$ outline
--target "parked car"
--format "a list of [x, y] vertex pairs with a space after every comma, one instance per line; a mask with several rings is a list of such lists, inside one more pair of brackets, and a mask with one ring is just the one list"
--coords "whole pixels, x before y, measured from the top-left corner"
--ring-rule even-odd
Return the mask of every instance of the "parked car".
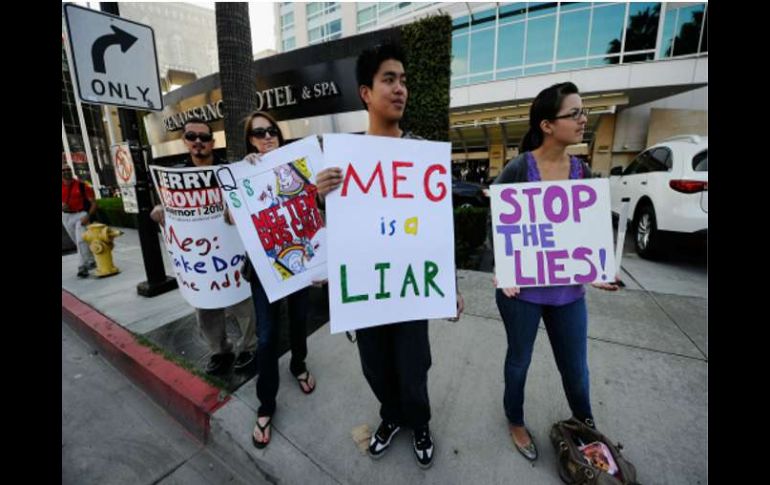
[[489, 200], [488, 191], [486, 187], [480, 184], [463, 181], [453, 176], [452, 181], [452, 195], [453, 207], [489, 207]]
[[614, 217], [619, 215], [622, 201], [628, 198], [630, 230], [634, 235], [636, 252], [643, 258], [651, 259], [658, 255], [671, 236], [682, 235], [706, 237], [708, 229], [708, 136], [684, 135], [667, 139], [648, 148], [638, 156], [625, 168], [618, 166], [612, 168], [610, 174], [611, 207]]

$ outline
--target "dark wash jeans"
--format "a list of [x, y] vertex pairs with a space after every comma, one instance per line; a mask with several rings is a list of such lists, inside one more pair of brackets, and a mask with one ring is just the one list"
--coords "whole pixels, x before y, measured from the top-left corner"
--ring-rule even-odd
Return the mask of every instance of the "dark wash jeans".
[[258, 416], [273, 416], [276, 406], [276, 398], [279, 384], [278, 361], [278, 347], [280, 326], [280, 304], [284, 301], [288, 302], [289, 324], [289, 335], [291, 354], [290, 371], [295, 376], [306, 372], [305, 359], [307, 355], [306, 329], [309, 301], [309, 288], [305, 288], [271, 304], [255, 271], [250, 282], [253, 302], [255, 308], [258, 340], [257, 355], [258, 374], [256, 388], [257, 396], [260, 402]]
[[584, 297], [566, 305], [558, 306], [542, 305], [506, 297], [499, 288], [496, 292], [496, 302], [504, 323], [507, 336], [508, 346], [504, 368], [505, 387], [504, 394], [504, 409], [509, 422], [516, 426], [524, 426], [523, 411], [524, 391], [528, 368], [530, 364], [539, 322], [543, 319], [570, 408], [574, 416], [582, 421], [588, 418], [593, 419], [589, 397], [589, 374], [587, 358], [587, 309]]

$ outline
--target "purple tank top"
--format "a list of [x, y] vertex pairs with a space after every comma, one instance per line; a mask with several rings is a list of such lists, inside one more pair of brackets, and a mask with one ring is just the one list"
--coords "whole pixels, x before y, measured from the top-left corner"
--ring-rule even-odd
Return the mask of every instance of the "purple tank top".
[[[585, 289], [583, 285], [568, 285], [564, 286], [537, 287], [531, 288], [522, 288], [519, 294], [518, 298], [527, 302], [544, 305], [559, 306], [569, 304], [583, 297], [585, 293]], [[531, 152], [526, 152], [526, 156], [528, 165], [528, 182], [534, 182], [541, 181], [541, 177], [537, 166], [536, 161]], [[583, 179], [583, 170], [582, 165], [576, 157], [572, 156], [570, 159], [570, 179]]]

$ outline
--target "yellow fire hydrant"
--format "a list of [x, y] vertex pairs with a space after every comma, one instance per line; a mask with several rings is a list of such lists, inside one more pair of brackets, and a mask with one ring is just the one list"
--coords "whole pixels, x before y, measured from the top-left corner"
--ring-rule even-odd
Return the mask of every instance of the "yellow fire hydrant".
[[97, 266], [95, 274], [98, 277], [110, 276], [121, 272], [118, 268], [114, 266], [112, 257], [113, 239], [123, 234], [122, 231], [109, 227], [101, 223], [93, 223], [88, 226], [87, 232], [83, 234], [83, 239], [89, 243], [90, 249], [94, 256]]

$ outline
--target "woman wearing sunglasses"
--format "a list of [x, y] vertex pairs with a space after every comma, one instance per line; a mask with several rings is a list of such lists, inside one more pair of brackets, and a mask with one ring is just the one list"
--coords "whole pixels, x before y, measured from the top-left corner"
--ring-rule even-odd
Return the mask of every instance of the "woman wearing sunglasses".
[[[303, 393], [310, 394], [315, 390], [315, 379], [306, 368], [305, 359], [307, 354], [306, 333], [306, 325], [309, 303], [309, 289], [305, 288], [294, 293], [279, 301], [270, 304], [259, 278], [250, 261], [246, 261], [246, 275], [250, 282], [252, 295], [257, 317], [258, 346], [257, 351], [258, 374], [256, 388], [260, 406], [258, 410], [257, 422], [252, 434], [252, 441], [255, 447], [262, 449], [271, 441], [271, 420], [276, 408], [276, 397], [279, 385], [278, 364], [278, 352], [280, 308], [283, 301], [288, 302], [289, 326], [289, 335], [291, 354], [290, 371], [297, 380]], [[270, 115], [256, 110], [245, 119], [245, 141], [248, 153], [245, 159], [253, 164], [260, 163], [261, 156], [284, 145], [283, 135], [275, 120]]]
[[[515, 448], [528, 460], [534, 461], [538, 455], [532, 436], [524, 424], [523, 407], [525, 383], [540, 320], [543, 319], [573, 418], [593, 427], [593, 417], [589, 397], [589, 375], [587, 353], [587, 312], [584, 287], [580, 285], [526, 288], [499, 288], [495, 277], [496, 302], [506, 330], [508, 345], [504, 368], [504, 408]], [[530, 107], [529, 128], [520, 145], [521, 155], [509, 162], [494, 183], [501, 184], [591, 178], [589, 167], [567, 152], [567, 147], [582, 141], [587, 121], [587, 114], [576, 86], [571, 81], [551, 86], [538, 94]], [[619, 289], [615, 284], [594, 284], [597, 288], [610, 291]]]

